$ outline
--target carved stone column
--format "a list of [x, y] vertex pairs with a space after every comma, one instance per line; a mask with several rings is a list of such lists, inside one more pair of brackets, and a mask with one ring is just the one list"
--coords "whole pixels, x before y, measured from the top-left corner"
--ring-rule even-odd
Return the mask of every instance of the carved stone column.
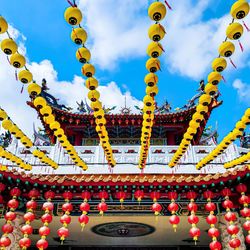
[[19, 241], [22, 237], [23, 239], [23, 235], [21, 231], [21, 228], [24, 223], [23, 217], [23, 213], [17, 212], [17, 216], [15, 220], [13, 222], [13, 226], [14, 228], [13, 233], [9, 234], [8, 237], [9, 237], [11, 241], [11, 245], [6, 249], [8, 250], [16, 250], [20, 249], [19, 245]]
[[[221, 237], [222, 249], [225, 250], [232, 250], [234, 249], [229, 246], [229, 241], [231, 240], [231, 236], [227, 231], [227, 226], [230, 224], [225, 220], [224, 215], [226, 213], [221, 213], [219, 219], [219, 228], [221, 233]], [[245, 244], [245, 240], [242, 227], [237, 213], [235, 211], [236, 217], [237, 215], [237, 220], [235, 223], [239, 228], [239, 232], [237, 235], [238, 238], [241, 242], [241, 246], [237, 249], [241, 250], [245, 250], [247, 249]]]

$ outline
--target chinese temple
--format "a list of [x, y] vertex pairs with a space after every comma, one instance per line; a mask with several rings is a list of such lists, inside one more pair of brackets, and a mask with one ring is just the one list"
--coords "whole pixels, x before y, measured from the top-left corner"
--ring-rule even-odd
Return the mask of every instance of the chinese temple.
[[162, 249], [171, 250], [194, 249], [234, 249], [238, 250], [249, 249], [250, 239], [250, 166], [249, 136], [245, 131], [250, 122], [250, 108], [240, 115], [235, 127], [218, 143], [218, 129], [207, 128], [207, 123], [214, 110], [223, 105], [218, 94], [218, 85], [223, 78], [222, 73], [234, 52], [233, 42], [243, 35], [245, 17], [249, 12], [249, 2], [242, 0], [234, 1], [230, 11], [233, 21], [227, 29], [227, 38], [219, 47], [219, 55], [212, 63], [212, 70], [208, 77], [206, 86], [202, 80], [198, 93], [180, 109], [172, 109], [167, 101], [162, 105], [157, 104], [154, 99], [158, 91], [158, 81], [159, 59], [163, 49], [160, 41], [165, 35], [164, 27], [160, 23], [171, 7], [168, 2], [156, 1], [149, 5], [148, 14], [154, 24], [150, 27], [149, 34], [151, 41], [147, 50], [149, 58], [145, 65], [149, 72], [144, 79], [147, 87], [142, 107], [137, 107], [138, 112], [134, 114], [126, 104], [119, 112], [113, 112], [117, 107], [106, 107], [99, 101], [98, 82], [94, 77], [95, 69], [91, 63], [90, 52], [85, 46], [86, 32], [81, 24], [82, 13], [74, 1], [68, 1], [69, 6], [65, 11], [65, 20], [72, 28], [71, 38], [79, 47], [76, 53], [76, 58], [82, 65], [82, 74], [86, 78], [85, 85], [89, 89], [88, 100], [79, 102], [76, 112], [58, 101], [50, 92], [45, 79], [40, 83], [35, 82], [31, 72], [26, 65], [25, 57], [19, 53], [15, 42], [8, 33], [8, 21], [0, 15], [0, 36], [8, 35], [1, 38], [1, 49], [9, 58], [10, 64], [18, 70], [18, 80], [24, 84], [29, 96], [26, 104], [36, 113], [43, 126], [39, 132], [34, 125], [34, 141], [28, 137], [1, 106], [0, 111], [0, 121], [3, 132], [0, 143], [0, 223], [2, 231], [0, 242], [0, 250], [55, 249], [75, 250], [86, 249]]

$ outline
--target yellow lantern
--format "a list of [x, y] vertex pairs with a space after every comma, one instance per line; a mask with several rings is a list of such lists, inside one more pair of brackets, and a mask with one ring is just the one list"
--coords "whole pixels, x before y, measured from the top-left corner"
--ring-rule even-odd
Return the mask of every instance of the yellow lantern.
[[13, 124], [9, 129], [9, 131], [12, 135], [16, 135], [16, 134], [19, 130], [19, 128], [15, 125], [17, 124]]
[[149, 72], [154, 73], [159, 70], [160, 70], [160, 61], [156, 58], [149, 58], [146, 63], [146, 68]]
[[102, 126], [106, 125], [106, 119], [104, 117], [100, 119], [96, 119], [96, 124], [100, 126]]
[[199, 114], [203, 115], [207, 113], [208, 111], [208, 107], [200, 104], [198, 106], [197, 104], [196, 110]]
[[17, 51], [18, 47], [16, 43], [13, 39], [9, 38], [2, 40], [1, 45], [1, 50], [7, 55], [15, 54]]
[[71, 37], [72, 41], [78, 45], [83, 44], [86, 42], [87, 38], [87, 34], [85, 30], [81, 27], [77, 27], [79, 28], [74, 28], [71, 33]]
[[246, 117], [250, 118], [250, 108], [249, 108], [245, 111], [244, 116], [248, 116]]
[[152, 73], [149, 73], [145, 76], [144, 81], [147, 85], [151, 87], [155, 86], [158, 82], [158, 76], [156, 74]]
[[95, 111], [94, 113], [94, 117], [98, 119], [102, 119], [100, 118], [104, 117], [104, 115], [105, 115], [103, 110], [102, 109], [98, 111]]
[[20, 130], [18, 131], [17, 132], [15, 136], [17, 140], [21, 139], [24, 135], [22, 131]]
[[86, 63], [82, 66], [82, 74], [86, 76], [87, 77], [92, 77], [95, 73], [95, 68], [92, 64]]
[[158, 88], [156, 84], [155, 86], [150, 87], [152, 86], [147, 86], [146, 89], [146, 94], [153, 97], [157, 95], [158, 93]]
[[98, 86], [99, 85], [97, 80], [95, 79], [96, 78], [90, 77], [85, 81], [85, 86], [89, 89], [91, 90], [95, 90]]
[[143, 108], [143, 113], [150, 114], [154, 113], [155, 107], [153, 105], [149, 106], [146, 106], [146, 104]]
[[1, 121], [7, 118], [8, 116], [6, 112], [4, 110], [0, 108], [0, 121]]
[[8, 24], [5, 19], [1, 16], [0, 17], [0, 34], [1, 34], [5, 33], [8, 29]]
[[27, 88], [28, 93], [32, 96], [36, 96], [40, 94], [41, 92], [41, 87], [37, 84], [34, 82], [32, 83], [30, 83]]
[[212, 68], [214, 71], [221, 72], [227, 67], [227, 60], [226, 62], [225, 58], [220, 57], [215, 59], [214, 59], [212, 63]]
[[157, 23], [152, 25], [151, 25], [148, 31], [148, 35], [150, 39], [156, 42], [157, 42], [163, 39], [165, 35], [165, 33], [166, 33], [164, 28], [161, 24]]
[[157, 42], [152, 42], [148, 45], [147, 50], [148, 57], [149, 56], [153, 58], [156, 58], [160, 56], [162, 54], [163, 50], [163, 48], [161, 44]]
[[79, 48], [76, 52], [76, 57], [78, 61], [82, 63], [86, 63], [86, 62], [90, 61], [91, 57], [91, 53], [90, 52], [87, 48], [83, 47]]
[[220, 56], [225, 57], [229, 57], [233, 54], [235, 50], [235, 46], [232, 42], [228, 41], [224, 41], [226, 42], [223, 42], [220, 46], [218, 50], [220, 55]]
[[147, 95], [146, 95], [143, 100], [143, 102], [146, 106], [150, 106], [154, 105], [154, 100], [151, 96]]
[[5, 130], [9, 130], [13, 125], [12, 121], [8, 119], [5, 119], [4, 121], [3, 119], [2, 126]]
[[65, 10], [64, 15], [65, 20], [71, 25], [79, 25], [82, 20], [82, 13], [79, 8], [75, 7], [71, 7], [73, 6], [69, 7]]
[[211, 103], [211, 99], [210, 95], [204, 94], [199, 98], [199, 104], [201, 104], [205, 106], [207, 106]]
[[54, 115], [50, 114], [51, 115], [45, 116], [44, 115], [43, 119], [46, 124], [50, 124], [54, 122], [55, 122], [55, 118]]
[[189, 127], [187, 130], [187, 133], [191, 135], [192, 136], [194, 136], [196, 134], [197, 130], [197, 129]]
[[36, 108], [40, 109], [46, 106], [47, 106], [47, 102], [44, 98], [39, 96], [40, 97], [37, 97], [35, 98], [33, 103]]
[[214, 85], [218, 85], [222, 78], [221, 74], [217, 72], [211, 72], [208, 76], [207, 81], [208, 79], [208, 82]]
[[215, 95], [218, 91], [218, 90], [217, 86], [212, 84], [213, 83], [208, 83], [205, 87], [205, 93], [211, 95], [211, 96]]
[[247, 1], [243, 0], [239, 0], [237, 1], [232, 5], [230, 13], [234, 19], [242, 19], [246, 16], [248, 15], [249, 11], [249, 3]]
[[44, 106], [44, 107], [40, 109], [40, 113], [44, 116], [46, 117], [52, 114], [52, 110], [50, 106]]
[[102, 103], [99, 101], [95, 101], [97, 102], [91, 102], [90, 107], [91, 105], [91, 109], [95, 111], [100, 111], [98, 110], [102, 109]]
[[61, 129], [56, 130], [54, 133], [55, 136], [59, 138], [63, 136], [64, 134], [64, 130], [60, 128]]
[[250, 123], [250, 118], [249, 117], [244, 115], [241, 120], [242, 120], [243, 123], [247, 125], [249, 125]]
[[200, 123], [204, 118], [204, 116], [199, 113], [196, 112], [192, 117], [192, 120]]
[[243, 131], [244, 131], [245, 127], [246, 129], [246, 124], [244, 122], [240, 121], [238, 121], [235, 126], [238, 130]]
[[[189, 127], [195, 129], [196, 129], [201, 125], [199, 123], [193, 120], [192, 119], [189, 123]], [[202, 104], [201, 106], [203, 106]]]
[[235, 137], [238, 138], [242, 136], [243, 133], [244, 132], [238, 129], [234, 129], [232, 132]]
[[49, 125], [51, 130], [55, 132], [56, 131], [60, 129], [60, 123], [56, 121], [50, 124]]
[[33, 76], [31, 72], [28, 70], [23, 70], [21, 71], [20, 71], [18, 75], [18, 79], [23, 83], [25, 84], [29, 83], [33, 80]]
[[148, 11], [148, 16], [153, 20], [157, 22], [158, 22], [163, 19], [164, 19], [165, 16], [167, 12], [166, 8], [164, 4], [160, 2], [154, 2], [149, 6]]
[[226, 35], [227, 37], [232, 40], [236, 40], [240, 39], [241, 35], [242, 37], [243, 31], [243, 26], [239, 23], [236, 22], [229, 24], [228, 28], [227, 26]]
[[26, 64], [26, 60], [24, 56], [18, 53], [14, 53], [16, 54], [12, 54], [10, 57], [10, 64], [16, 68], [21, 68]]
[[92, 90], [88, 92], [88, 96], [89, 100], [93, 101], [91, 102], [96, 102], [100, 97], [100, 93], [96, 90]]

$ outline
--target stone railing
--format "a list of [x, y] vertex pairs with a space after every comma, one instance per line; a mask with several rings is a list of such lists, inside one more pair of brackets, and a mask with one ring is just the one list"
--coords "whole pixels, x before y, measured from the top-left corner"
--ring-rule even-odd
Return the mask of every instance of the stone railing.
[[[212, 172], [210, 173], [224, 172], [223, 163], [231, 160], [237, 157], [241, 154], [248, 152], [249, 150], [241, 148], [234, 144], [231, 144], [225, 152], [217, 158], [210, 164], [205, 167], [200, 171], [195, 170], [195, 164], [203, 158], [213, 150], [215, 146], [191, 146], [187, 151], [180, 161], [178, 166], [172, 169], [168, 167], [168, 163], [178, 148], [178, 146], [150, 146], [147, 165], [144, 171], [146, 173], [203, 173]], [[87, 174], [98, 173], [104, 174], [110, 171], [114, 173], [140, 173], [138, 166], [140, 146], [133, 145], [129, 146], [112, 146], [114, 156], [116, 160], [117, 164], [111, 171], [105, 159], [103, 151], [100, 146], [76, 146], [75, 148], [81, 158], [88, 164], [89, 168], [85, 173]], [[54, 146], [43, 146], [38, 148], [48, 155], [48, 156], [60, 165], [59, 169], [54, 172], [58, 174], [64, 174], [69, 173], [78, 174], [82, 173], [82, 170], [75, 166], [68, 155], [59, 144]], [[52, 173], [51, 168], [43, 165], [32, 155], [31, 151], [26, 149], [23, 147], [16, 147], [16, 145], [12, 145], [7, 149], [27, 162], [33, 165], [33, 173]], [[11, 163], [5, 160], [0, 160], [0, 163], [11, 166]]]

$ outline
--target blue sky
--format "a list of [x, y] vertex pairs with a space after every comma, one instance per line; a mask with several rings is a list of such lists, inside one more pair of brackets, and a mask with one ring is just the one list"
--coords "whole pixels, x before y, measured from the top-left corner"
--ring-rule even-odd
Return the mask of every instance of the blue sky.
[[[217, 48], [223, 39], [227, 25], [231, 19], [227, 15], [233, 2], [232, 0], [226, 1], [206, 0], [200, 1], [184, 0], [176, 1], [168, 0], [174, 11], [169, 11], [163, 23], [167, 31], [163, 44], [166, 51], [160, 59], [162, 63], [162, 72], [159, 72], [159, 93], [156, 100], [160, 103], [167, 99], [173, 107], [181, 107], [195, 94], [200, 79], [206, 79], [207, 74], [211, 70], [210, 66], [211, 60], [217, 56]], [[147, 16], [147, 6], [150, 1], [142, 0], [135, 1], [129, 0], [96, 0], [88, 1], [81, 0], [79, 4], [84, 14], [83, 26], [87, 29], [89, 37], [87, 44], [93, 52], [93, 61], [97, 69], [97, 77], [100, 81], [101, 85], [106, 86], [113, 81], [121, 90], [123, 94], [128, 90], [137, 100], [142, 100], [145, 92], [145, 85], [143, 80], [146, 73], [145, 64], [147, 58], [145, 50], [146, 46], [149, 41], [147, 37], [147, 29], [151, 23]], [[72, 82], [75, 76], [81, 76], [81, 65], [75, 60], [75, 53], [76, 47], [70, 39], [71, 29], [63, 17], [64, 10], [68, 5], [67, 1], [57, 0], [48, 0], [38, 1], [24, 0], [20, 1], [12, 0], [1, 0], [1, 13], [13, 27], [25, 36], [26, 40], [21, 39], [24, 44], [30, 62], [39, 64], [46, 59], [50, 61], [53, 72], [57, 72], [56, 81], [59, 88], [64, 88], [63, 82]], [[237, 45], [234, 59], [239, 68], [235, 70], [230, 64], [224, 74], [226, 81], [220, 83], [219, 88], [223, 105], [213, 112], [211, 119], [208, 123], [214, 125], [218, 121], [220, 137], [226, 135], [249, 106], [250, 96], [250, 76], [249, 72], [250, 40], [250, 32], [245, 32], [242, 41], [245, 50], [243, 54]], [[46, 77], [45, 72], [40, 71], [39, 75]], [[61, 98], [67, 102], [65, 95]], [[250, 25], [249, 18], [245, 21]], [[238, 84], [233, 83], [238, 78]]]

